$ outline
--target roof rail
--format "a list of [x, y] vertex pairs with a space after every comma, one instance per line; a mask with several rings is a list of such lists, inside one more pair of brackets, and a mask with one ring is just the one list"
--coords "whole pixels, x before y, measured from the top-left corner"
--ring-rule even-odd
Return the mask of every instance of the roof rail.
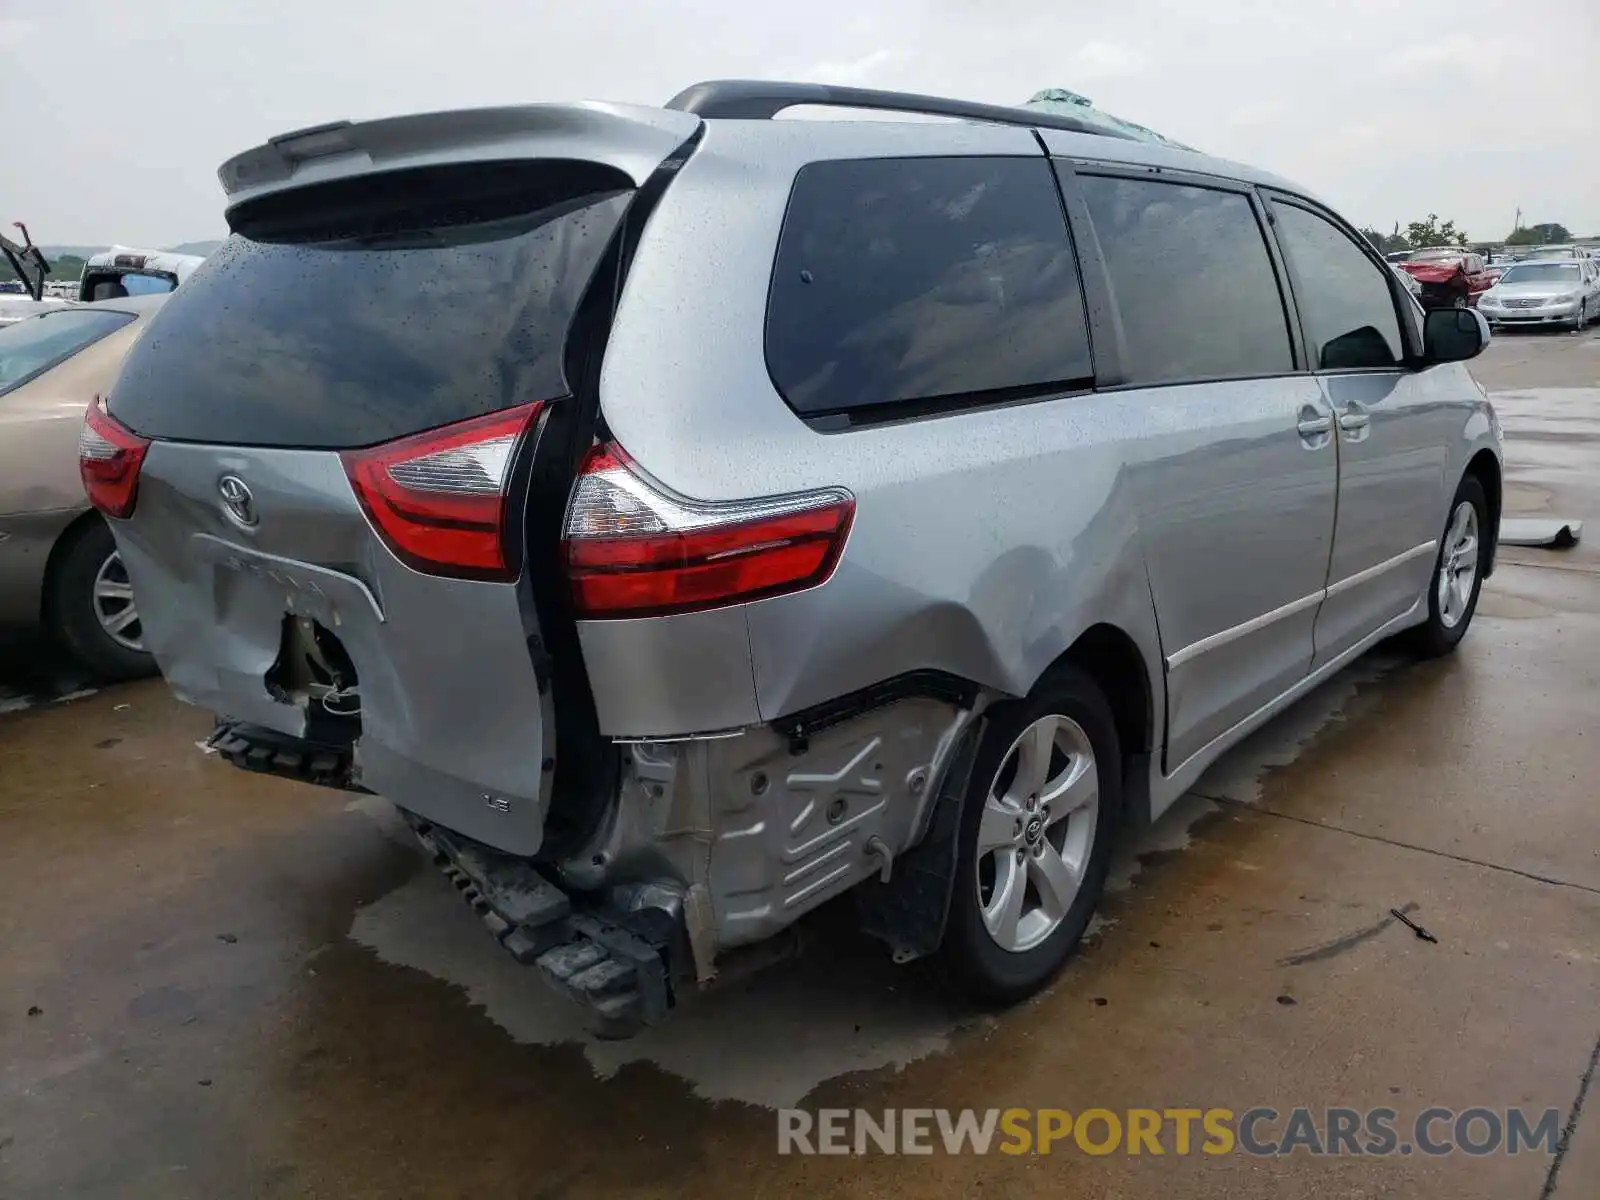
[[913, 113], [1032, 128], [1048, 128], [1132, 140], [1132, 135], [1116, 132], [1056, 113], [907, 93], [820, 84], [742, 80], [721, 80], [696, 83], [678, 94], [664, 107], [712, 119], [771, 119], [784, 110], [798, 106], [817, 106]]

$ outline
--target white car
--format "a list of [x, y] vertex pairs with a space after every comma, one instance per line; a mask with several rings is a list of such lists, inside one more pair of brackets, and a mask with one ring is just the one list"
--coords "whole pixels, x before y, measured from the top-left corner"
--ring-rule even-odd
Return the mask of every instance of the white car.
[[1495, 284], [1479, 298], [1478, 308], [1492, 326], [1517, 325], [1565, 325], [1576, 331], [1582, 330], [1592, 318], [1600, 317], [1600, 267], [1590, 258], [1532, 259], [1509, 265]]

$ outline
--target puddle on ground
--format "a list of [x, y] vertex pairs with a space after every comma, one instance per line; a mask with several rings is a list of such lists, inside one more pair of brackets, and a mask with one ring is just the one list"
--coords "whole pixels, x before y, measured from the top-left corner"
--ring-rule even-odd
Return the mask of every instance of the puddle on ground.
[[470, 1000], [520, 1044], [579, 1043], [596, 1075], [607, 1080], [629, 1063], [648, 1062], [685, 1080], [700, 1099], [738, 1101], [771, 1108], [794, 1106], [821, 1083], [850, 1073], [895, 1068], [945, 1050], [958, 1027], [976, 1018], [955, 1009], [924, 976], [893, 965], [884, 950], [859, 938], [840, 936], [742, 982], [682, 1002], [667, 1022], [625, 1042], [595, 1040], [583, 1027], [581, 1010], [545, 986], [535, 971], [517, 964], [497, 945], [443, 876], [429, 867], [394, 892], [357, 911], [350, 936], [389, 963], [411, 967], [464, 989]]
[[[681, 1005], [666, 1023], [626, 1042], [596, 1040], [583, 1028], [581, 1012], [501, 951], [443, 876], [429, 868], [379, 900], [358, 910], [349, 935], [387, 963], [410, 967], [465, 990], [472, 1002], [519, 1043], [543, 1045], [578, 1043], [598, 1077], [609, 1079], [629, 1063], [645, 1061], [685, 1080], [700, 1099], [738, 1101], [772, 1108], [794, 1106], [819, 1085], [847, 1074], [904, 1066], [945, 1050], [959, 1029], [987, 1019], [955, 1007], [916, 969], [896, 967], [881, 947], [848, 929], [849, 909], [837, 909], [831, 923], [819, 912], [817, 936], [801, 956]], [[1270, 769], [1291, 763], [1325, 725], [1343, 715], [1360, 688], [1388, 671], [1392, 660], [1365, 658], [1229, 753], [1154, 825], [1129, 834], [1114, 859], [1107, 888], [1114, 894], [1129, 891], [1146, 868], [1188, 847], [1198, 825], [1222, 811], [1211, 795], [1253, 804], [1260, 797], [1260, 780]], [[347, 806], [370, 817], [386, 837], [414, 846], [412, 835], [388, 803], [364, 796]], [[1116, 922], [1097, 918], [1085, 936], [1095, 938]]]
[[1296, 703], [1292, 707], [1232, 749], [1208, 769], [1192, 790], [1196, 793], [1249, 805], [1260, 803], [1263, 780], [1270, 770], [1290, 765], [1330, 723], [1353, 716], [1363, 689], [1381, 679], [1405, 660], [1380, 650], [1366, 655]]

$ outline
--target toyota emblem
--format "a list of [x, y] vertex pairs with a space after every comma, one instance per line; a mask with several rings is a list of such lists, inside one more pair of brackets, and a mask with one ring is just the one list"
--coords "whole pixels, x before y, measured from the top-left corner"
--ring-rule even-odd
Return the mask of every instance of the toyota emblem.
[[236, 525], [244, 529], [253, 529], [259, 524], [259, 517], [256, 511], [252, 492], [242, 479], [229, 473], [219, 480], [218, 487], [224, 513]]

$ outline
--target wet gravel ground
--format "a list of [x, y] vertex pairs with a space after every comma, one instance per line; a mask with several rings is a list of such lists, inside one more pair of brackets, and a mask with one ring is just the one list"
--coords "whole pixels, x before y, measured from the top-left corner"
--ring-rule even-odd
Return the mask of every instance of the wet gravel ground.
[[[667, 1025], [625, 1044], [586, 1039], [565, 1007], [500, 952], [380, 801], [245, 775], [200, 749], [210, 718], [173, 702], [159, 681], [99, 689], [25, 635], [0, 642], [0, 1198], [40, 1197], [1039, 1196], [1575, 1198], [1600, 1196], [1600, 1098], [1577, 1103], [1600, 1037], [1600, 335], [1501, 336], [1475, 366], [1509, 431], [1508, 511], [1587, 518], [1592, 540], [1567, 553], [1507, 549], [1461, 652], [1428, 665], [1372, 654], [1227, 756], [1167, 818], [1123, 849], [1096, 934], [1047, 995], [1001, 1015], [964, 1011], [848, 929], [848, 911], [819, 914], [812, 946], [801, 958], [683, 1007]], [[1406, 1121], [1428, 1106], [1559, 1109], [1561, 1152], [1434, 1157], [1175, 1155], [1087, 1154], [1068, 1143], [1051, 1156], [811, 1157], [778, 1155], [776, 1107], [938, 1108], [1394, 1107]], [[1387, 915], [1404, 910], [1439, 940], [1424, 943]]]

